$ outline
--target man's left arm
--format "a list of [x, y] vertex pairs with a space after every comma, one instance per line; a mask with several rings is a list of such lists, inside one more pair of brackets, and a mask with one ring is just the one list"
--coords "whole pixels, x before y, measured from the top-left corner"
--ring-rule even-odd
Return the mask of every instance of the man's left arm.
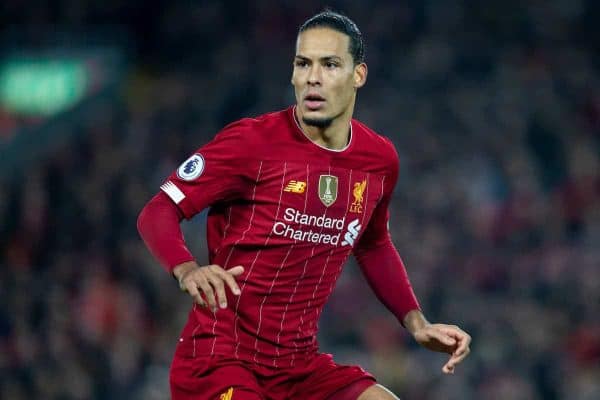
[[470, 352], [469, 346], [472, 338], [456, 325], [438, 324], [433, 324], [427, 321], [423, 314], [410, 282], [406, 269], [398, 252], [393, 244], [388, 230], [389, 212], [389, 205], [397, 174], [393, 174], [391, 181], [383, 197], [375, 209], [368, 225], [353, 251], [356, 259], [366, 279], [378, 298], [396, 317], [400, 322], [412, 335], [419, 344], [431, 350], [451, 354], [450, 358], [442, 369], [444, 373], [453, 373], [456, 365], [462, 361]]

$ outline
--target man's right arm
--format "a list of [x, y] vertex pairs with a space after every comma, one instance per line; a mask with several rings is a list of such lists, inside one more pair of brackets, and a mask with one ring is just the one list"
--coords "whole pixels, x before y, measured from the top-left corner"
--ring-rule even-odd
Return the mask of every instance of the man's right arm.
[[200, 306], [209, 306], [213, 311], [217, 311], [217, 301], [221, 308], [227, 307], [225, 291], [225, 284], [237, 295], [241, 292], [234, 277], [243, 273], [243, 267], [237, 266], [226, 271], [217, 265], [211, 265], [200, 267], [187, 247], [180, 226], [183, 215], [178, 208], [165, 193], [160, 192], [150, 200], [142, 210], [138, 218], [137, 225], [139, 233], [149, 250], [165, 269], [171, 273], [177, 280], [181, 289], [188, 292]]

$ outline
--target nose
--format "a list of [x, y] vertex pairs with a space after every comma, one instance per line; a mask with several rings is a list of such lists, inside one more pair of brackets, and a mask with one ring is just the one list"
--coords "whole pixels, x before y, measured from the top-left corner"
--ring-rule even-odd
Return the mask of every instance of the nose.
[[308, 76], [308, 84], [311, 85], [320, 85], [321, 83], [322, 76], [321, 75], [321, 69], [319, 65], [315, 64], [310, 67], [310, 68]]

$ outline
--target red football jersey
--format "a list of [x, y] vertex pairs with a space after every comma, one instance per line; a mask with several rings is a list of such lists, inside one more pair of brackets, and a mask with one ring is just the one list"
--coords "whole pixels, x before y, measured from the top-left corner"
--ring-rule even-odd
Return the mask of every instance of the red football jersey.
[[349, 144], [342, 150], [330, 150], [315, 144], [301, 131], [292, 107], [283, 111], [267, 114], [254, 119], [243, 119], [227, 126], [210, 142], [199, 149], [175, 171], [161, 187], [188, 219], [209, 206], [207, 235], [210, 263], [228, 269], [237, 265], [244, 265], [245, 271], [237, 280], [242, 292], [237, 298], [227, 289], [228, 307], [215, 312], [198, 306], [192, 308], [177, 349], [183, 356], [196, 357], [215, 355], [227, 355], [247, 361], [276, 367], [293, 366], [295, 362], [308, 360], [318, 349], [316, 338], [318, 319], [348, 256], [356, 246], [373, 246], [389, 239], [387, 227], [389, 200], [398, 175], [398, 156], [391, 142], [354, 119], [351, 123]]

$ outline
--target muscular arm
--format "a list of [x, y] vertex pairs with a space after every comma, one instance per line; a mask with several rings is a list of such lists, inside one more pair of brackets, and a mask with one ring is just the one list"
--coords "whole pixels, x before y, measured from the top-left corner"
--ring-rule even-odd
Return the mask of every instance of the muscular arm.
[[181, 289], [187, 291], [199, 305], [210, 306], [213, 310], [217, 310], [217, 302], [220, 307], [227, 307], [225, 292], [226, 284], [236, 295], [240, 291], [234, 279], [245, 271], [242, 266], [236, 266], [226, 271], [218, 265], [205, 265], [200, 267], [187, 247], [179, 224], [183, 218], [190, 219], [206, 208], [219, 202], [237, 198], [243, 194], [249, 182], [254, 183], [253, 172], [250, 177], [246, 154], [252, 154], [251, 147], [246, 134], [253, 129], [249, 120], [241, 120], [226, 127], [208, 143], [200, 148], [177, 168], [161, 186], [161, 192], [149, 201], [140, 213], [137, 224], [139, 233], [150, 251], [166, 270], [175, 276]]
[[439, 324], [432, 324], [427, 321], [421, 311], [403, 263], [391, 240], [387, 227], [389, 219], [389, 208], [391, 197], [398, 173], [396, 162], [390, 169], [387, 189], [374, 212], [366, 230], [354, 249], [354, 253], [364, 275], [378, 298], [396, 317], [411, 334], [418, 343], [431, 350], [450, 354], [450, 358], [444, 365], [442, 369], [444, 373], [453, 373], [456, 365], [460, 363], [469, 354], [471, 338], [468, 334], [455, 325]]

